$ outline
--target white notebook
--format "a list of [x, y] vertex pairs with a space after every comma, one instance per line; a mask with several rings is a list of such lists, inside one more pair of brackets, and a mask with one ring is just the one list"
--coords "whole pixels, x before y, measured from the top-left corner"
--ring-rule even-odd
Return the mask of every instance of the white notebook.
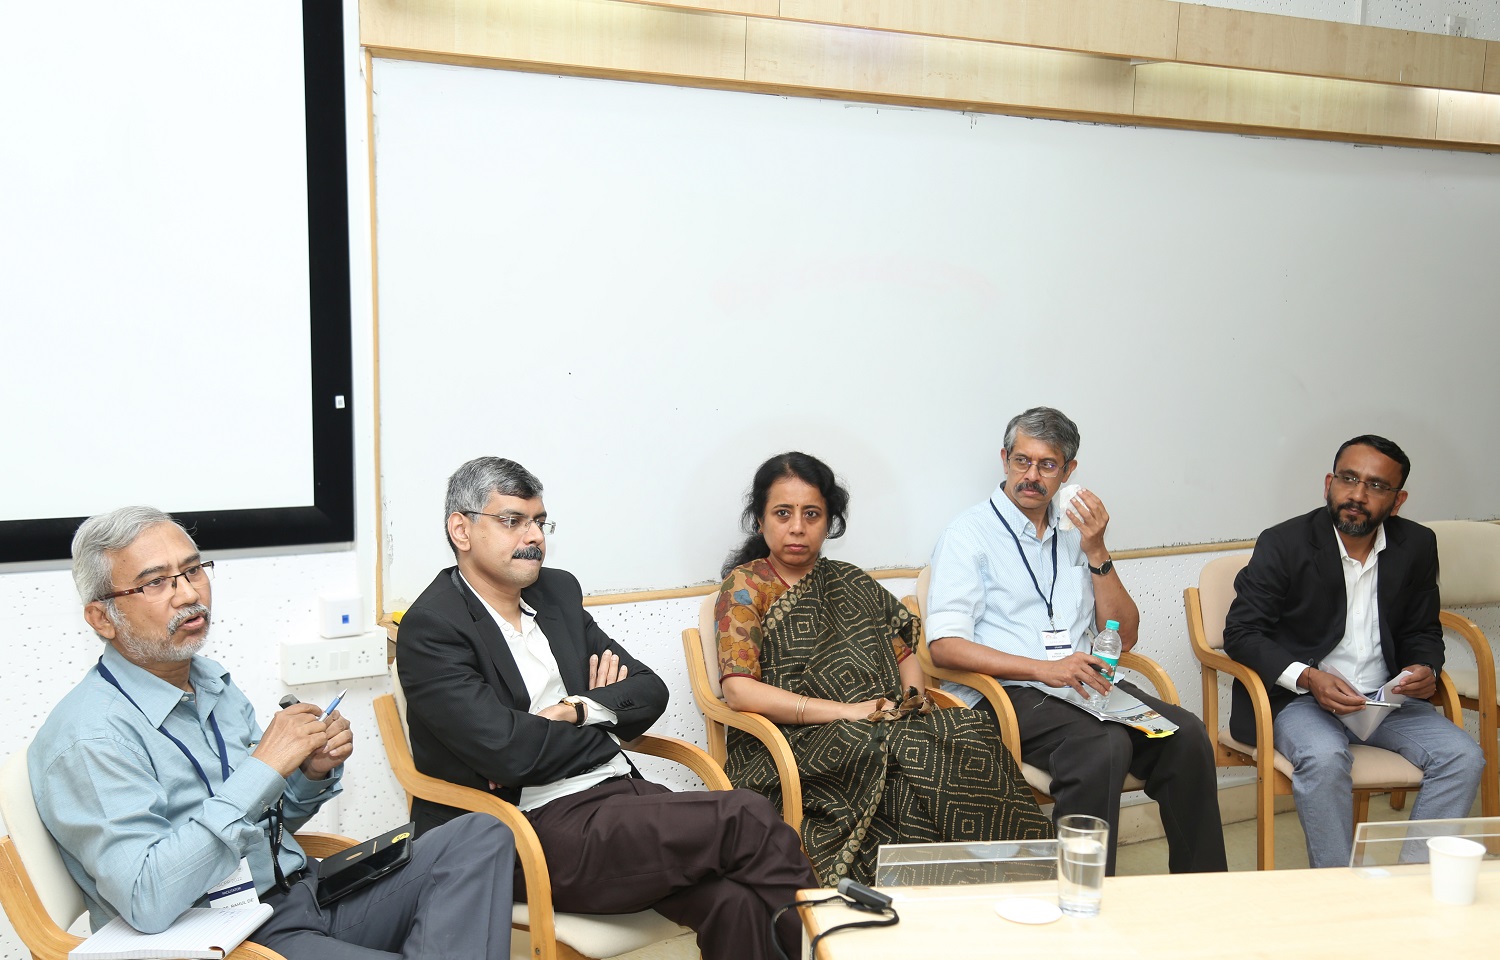
[[219, 960], [233, 951], [272, 915], [273, 908], [265, 903], [253, 906], [226, 909], [190, 908], [167, 929], [157, 934], [144, 934], [133, 929], [118, 916], [68, 953], [69, 960], [174, 960], [179, 957], [194, 960]]

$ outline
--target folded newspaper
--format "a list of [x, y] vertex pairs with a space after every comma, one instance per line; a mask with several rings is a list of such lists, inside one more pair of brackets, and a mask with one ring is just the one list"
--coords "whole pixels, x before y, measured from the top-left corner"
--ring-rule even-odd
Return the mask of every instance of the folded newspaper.
[[[1339, 718], [1360, 741], [1367, 741], [1392, 710], [1407, 700], [1407, 696], [1394, 693], [1394, 689], [1411, 676], [1410, 671], [1404, 670], [1371, 693], [1366, 695], [1365, 707], [1352, 713], [1339, 715]], [[1353, 688], [1353, 684], [1337, 670], [1326, 665], [1320, 668]]]
[[1089, 704], [1070, 687], [1054, 688], [1043, 686], [1038, 687], [1042, 692], [1061, 699], [1102, 720], [1117, 722], [1140, 730], [1149, 738], [1159, 738], [1172, 735], [1179, 727], [1151, 707], [1116, 685], [1111, 691], [1100, 709]]

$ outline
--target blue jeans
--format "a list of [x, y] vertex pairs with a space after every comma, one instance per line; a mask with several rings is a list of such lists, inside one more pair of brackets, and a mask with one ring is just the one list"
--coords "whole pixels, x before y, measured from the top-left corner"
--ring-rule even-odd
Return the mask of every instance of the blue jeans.
[[[1293, 763], [1292, 787], [1298, 814], [1305, 834], [1309, 863], [1312, 867], [1348, 866], [1353, 842], [1353, 818], [1350, 744], [1360, 743], [1336, 716], [1321, 707], [1312, 694], [1303, 694], [1277, 714], [1274, 725], [1274, 747]], [[1425, 701], [1410, 699], [1392, 711], [1364, 744], [1396, 752], [1422, 771], [1422, 785], [1409, 817], [1413, 820], [1467, 817], [1477, 793], [1484, 762], [1479, 746], [1461, 729]]]

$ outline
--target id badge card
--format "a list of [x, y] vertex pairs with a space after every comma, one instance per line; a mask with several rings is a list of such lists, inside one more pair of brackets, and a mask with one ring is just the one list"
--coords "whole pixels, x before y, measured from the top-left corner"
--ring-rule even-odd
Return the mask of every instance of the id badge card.
[[1073, 653], [1073, 646], [1068, 629], [1043, 631], [1040, 635], [1043, 644], [1049, 661], [1058, 661], [1066, 658]]
[[237, 868], [224, 880], [208, 891], [207, 896], [208, 906], [216, 909], [251, 906], [259, 904], [259, 900], [247, 858], [241, 858]]

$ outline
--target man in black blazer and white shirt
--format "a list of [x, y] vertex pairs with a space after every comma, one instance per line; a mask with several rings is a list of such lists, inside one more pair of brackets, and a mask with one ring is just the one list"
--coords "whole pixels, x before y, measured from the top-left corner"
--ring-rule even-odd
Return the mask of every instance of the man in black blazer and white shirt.
[[[1363, 743], [1397, 752], [1423, 771], [1423, 783], [1411, 815], [1412, 820], [1467, 816], [1477, 791], [1484, 759], [1476, 743], [1426, 701], [1434, 694], [1444, 657], [1439, 598], [1436, 538], [1428, 528], [1395, 515], [1405, 500], [1410, 461], [1395, 442], [1365, 434], [1343, 443], [1325, 480], [1325, 506], [1262, 532], [1248, 566], [1235, 578], [1236, 598], [1227, 615], [1224, 652], [1255, 670], [1265, 682], [1274, 719], [1274, 747], [1294, 764], [1293, 789], [1312, 867], [1347, 866], [1352, 845], [1351, 743]], [[1237, 681], [1232, 692], [1231, 731], [1238, 740], [1255, 743], [1254, 719], [1247, 690]], [[1368, 739], [1361, 741], [1338, 717], [1373, 708], [1390, 710]], [[1404, 670], [1410, 674], [1393, 692], [1410, 698], [1395, 709], [1365, 706], [1366, 697]]]
[[[645, 732], [664, 711], [669, 693], [660, 678], [606, 635], [583, 607], [580, 585], [570, 573], [542, 567], [548, 521], [539, 480], [514, 461], [488, 457], [466, 463], [448, 480], [447, 532], [458, 566], [442, 571], [405, 614], [400, 625], [398, 668], [405, 695], [415, 764], [423, 773], [493, 793], [519, 806], [531, 821], [546, 853], [555, 908], [569, 912], [624, 913], [651, 908], [697, 932], [699, 948], [706, 959], [773, 957], [777, 938], [788, 956], [796, 952], [801, 932], [794, 910], [784, 915], [773, 939], [770, 920], [773, 910], [792, 901], [798, 889], [819, 885], [793, 831], [763, 796], [743, 790], [675, 792], [640, 778], [618, 745]], [[412, 810], [420, 832], [464, 812], [417, 799]]]

